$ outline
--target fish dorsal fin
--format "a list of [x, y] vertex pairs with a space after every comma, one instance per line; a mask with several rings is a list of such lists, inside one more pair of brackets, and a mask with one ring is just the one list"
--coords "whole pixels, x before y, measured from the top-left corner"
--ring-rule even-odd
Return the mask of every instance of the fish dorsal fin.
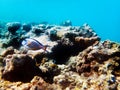
[[41, 45], [41, 46], [45, 46], [37, 40], [36, 39], [30, 38], [31, 39], [35, 41]]

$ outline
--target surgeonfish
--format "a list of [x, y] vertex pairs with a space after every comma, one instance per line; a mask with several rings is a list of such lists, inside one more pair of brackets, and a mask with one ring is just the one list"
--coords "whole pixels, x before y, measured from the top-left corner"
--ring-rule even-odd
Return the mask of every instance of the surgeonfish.
[[38, 41], [34, 39], [30, 38], [27, 38], [22, 41], [22, 45], [26, 48], [30, 50], [35, 50], [44, 49], [42, 50], [46, 51], [46, 49], [48, 46], [49, 45], [44, 45], [42, 44]]

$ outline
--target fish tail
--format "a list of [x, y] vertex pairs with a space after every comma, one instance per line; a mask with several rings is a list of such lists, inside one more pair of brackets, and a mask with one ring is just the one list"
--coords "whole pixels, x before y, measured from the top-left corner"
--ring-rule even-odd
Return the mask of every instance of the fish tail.
[[47, 48], [47, 46], [44, 46], [43, 49], [45, 52]]
[[47, 51], [46, 49], [48, 49], [46, 48], [50, 46], [49, 45], [45, 45], [43, 48], [44, 51]]

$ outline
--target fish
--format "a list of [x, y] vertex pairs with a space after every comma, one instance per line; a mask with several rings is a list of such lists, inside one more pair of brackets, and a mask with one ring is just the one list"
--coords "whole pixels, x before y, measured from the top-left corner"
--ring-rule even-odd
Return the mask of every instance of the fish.
[[27, 38], [22, 41], [22, 45], [26, 48], [30, 50], [38, 50], [43, 49], [45, 51], [47, 50], [45, 49], [49, 46], [48, 45], [44, 45], [35, 39], [31, 38]]

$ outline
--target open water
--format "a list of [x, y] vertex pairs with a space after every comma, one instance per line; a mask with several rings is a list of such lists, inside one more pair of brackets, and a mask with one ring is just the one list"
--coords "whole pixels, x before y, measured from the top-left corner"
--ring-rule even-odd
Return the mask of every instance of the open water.
[[85, 23], [88, 23], [102, 39], [102, 40], [111, 39], [109, 40], [120, 42], [120, 0], [0, 0], [0, 21], [7, 21], [12, 22], [10, 21], [29, 22], [39, 22], [46, 21], [51, 24], [58, 24], [66, 20], [71, 20], [73, 25], [78, 26], [80, 26]]

